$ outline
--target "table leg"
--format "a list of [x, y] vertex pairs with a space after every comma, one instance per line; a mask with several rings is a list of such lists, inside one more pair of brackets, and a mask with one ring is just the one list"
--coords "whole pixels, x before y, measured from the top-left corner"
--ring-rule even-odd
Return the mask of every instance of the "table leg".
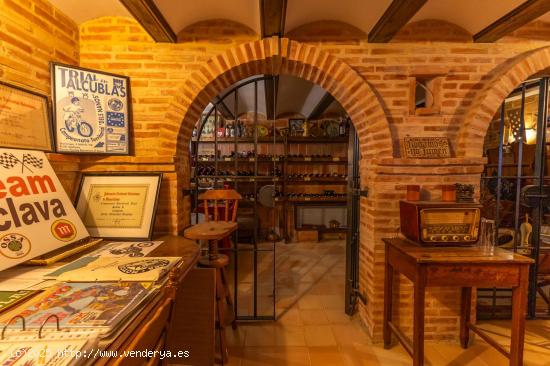
[[460, 338], [461, 346], [466, 349], [469, 343], [469, 332], [468, 323], [470, 322], [472, 293], [472, 287], [462, 287], [461, 296], [461, 307], [460, 330]]
[[424, 326], [425, 304], [425, 273], [423, 269], [419, 269], [414, 283], [414, 297], [413, 320], [413, 366], [422, 366], [424, 359]]
[[521, 266], [520, 272], [519, 285], [512, 289], [512, 320], [510, 356], [510, 366], [519, 366], [523, 365], [524, 336], [525, 326], [525, 321], [527, 302], [528, 276], [528, 266]]
[[392, 312], [393, 290], [393, 277], [394, 271], [392, 266], [386, 261], [385, 266], [384, 293], [384, 317], [383, 330], [384, 346], [387, 350], [391, 345], [391, 330], [388, 323], [392, 321]]

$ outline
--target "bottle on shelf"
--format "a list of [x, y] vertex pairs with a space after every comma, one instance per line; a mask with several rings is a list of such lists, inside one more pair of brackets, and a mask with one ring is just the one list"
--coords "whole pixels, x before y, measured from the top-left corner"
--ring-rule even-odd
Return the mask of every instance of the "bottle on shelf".
[[340, 120], [339, 127], [339, 136], [342, 136], [340, 137], [346, 136], [346, 132], [347, 128], [346, 124], [346, 120], [345, 118], [341, 118]]

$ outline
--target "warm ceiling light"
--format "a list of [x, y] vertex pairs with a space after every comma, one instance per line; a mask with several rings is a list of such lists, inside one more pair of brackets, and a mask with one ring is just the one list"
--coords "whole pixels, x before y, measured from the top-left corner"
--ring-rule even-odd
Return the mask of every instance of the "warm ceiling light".
[[527, 144], [533, 145], [531, 144], [536, 144], [537, 136], [536, 130], [534, 129], [527, 129], [525, 130], [526, 144]]

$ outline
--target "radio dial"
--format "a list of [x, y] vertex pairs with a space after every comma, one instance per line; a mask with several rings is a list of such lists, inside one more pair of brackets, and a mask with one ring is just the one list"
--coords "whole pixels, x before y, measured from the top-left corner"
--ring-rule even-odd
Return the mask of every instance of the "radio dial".
[[441, 240], [446, 242], [447, 240], [448, 242], [448, 237], [445, 235], [444, 234], [441, 238]]
[[452, 237], [453, 242], [454, 241], [458, 241], [459, 239], [459, 237], [455, 235]]
[[432, 241], [436, 241], [436, 237], [435, 236], [431, 236], [428, 238]]
[[465, 235], [464, 238], [465, 241], [469, 241], [471, 239], [470, 235]]

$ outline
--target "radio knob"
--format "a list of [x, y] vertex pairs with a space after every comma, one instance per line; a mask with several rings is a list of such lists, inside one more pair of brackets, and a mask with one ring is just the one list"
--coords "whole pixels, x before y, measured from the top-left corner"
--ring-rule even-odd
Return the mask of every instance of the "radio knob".
[[465, 235], [464, 238], [465, 241], [469, 241], [471, 239], [470, 235]]
[[449, 238], [445, 235], [444, 234], [441, 238], [442, 241], [449, 241], [447, 239]]
[[454, 241], [458, 241], [459, 239], [459, 237], [455, 235], [452, 237], [453, 242]]
[[436, 240], [436, 236], [430, 236], [429, 238], [431, 241], [435, 241]]

